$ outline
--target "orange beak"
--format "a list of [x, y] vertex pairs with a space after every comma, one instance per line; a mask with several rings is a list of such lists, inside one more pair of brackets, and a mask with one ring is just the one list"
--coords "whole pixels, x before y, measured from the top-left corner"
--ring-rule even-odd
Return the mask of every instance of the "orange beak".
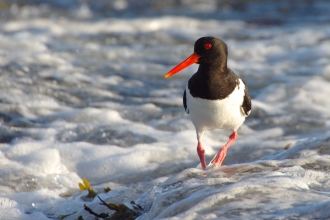
[[164, 77], [167, 78], [173, 75], [187, 67], [193, 64], [198, 62], [198, 59], [201, 57], [195, 53], [194, 53], [185, 60], [179, 64], [167, 73]]

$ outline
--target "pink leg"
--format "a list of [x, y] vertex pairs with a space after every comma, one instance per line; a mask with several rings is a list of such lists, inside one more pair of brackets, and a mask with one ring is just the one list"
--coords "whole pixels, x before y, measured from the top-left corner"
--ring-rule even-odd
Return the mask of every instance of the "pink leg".
[[198, 157], [199, 155], [201, 165], [203, 169], [206, 169], [206, 164], [204, 156], [205, 151], [200, 142], [198, 141], [197, 149]]
[[211, 162], [212, 163], [217, 166], [221, 166], [222, 163], [226, 155], [227, 151], [227, 150], [230, 146], [236, 139], [238, 135], [236, 131], [235, 131], [230, 135], [229, 140], [226, 145], [222, 147], [216, 156]]

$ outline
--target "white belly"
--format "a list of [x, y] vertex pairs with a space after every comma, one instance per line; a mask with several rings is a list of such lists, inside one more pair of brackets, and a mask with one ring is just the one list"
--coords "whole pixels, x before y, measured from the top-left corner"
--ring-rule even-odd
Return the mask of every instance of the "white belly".
[[187, 84], [186, 89], [187, 105], [192, 122], [195, 126], [198, 138], [204, 131], [212, 129], [229, 129], [235, 131], [242, 125], [245, 119], [246, 115], [242, 112], [241, 107], [243, 102], [245, 85], [240, 79], [240, 83], [230, 95], [224, 99], [220, 100], [207, 100], [199, 98], [195, 98], [191, 96], [190, 92]]

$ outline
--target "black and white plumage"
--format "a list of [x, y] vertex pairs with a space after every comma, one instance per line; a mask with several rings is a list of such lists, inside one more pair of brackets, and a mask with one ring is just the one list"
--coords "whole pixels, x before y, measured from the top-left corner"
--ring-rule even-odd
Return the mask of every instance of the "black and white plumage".
[[188, 66], [194, 63], [200, 64], [198, 70], [189, 80], [184, 91], [183, 98], [183, 102], [186, 113], [188, 113], [195, 127], [198, 141], [197, 150], [200, 160], [202, 168], [206, 170], [206, 163], [204, 157], [204, 150], [201, 143], [202, 136], [206, 130], [215, 129], [228, 129], [234, 132], [230, 135], [228, 143], [224, 146], [221, 149], [211, 162], [216, 166], [220, 166], [224, 159], [228, 148], [237, 138], [237, 130], [243, 123], [246, 117], [250, 114], [251, 108], [251, 101], [247, 86], [243, 80], [227, 67], [227, 46], [222, 40], [212, 37], [202, 37], [195, 42], [194, 53], [184, 61], [178, 65], [165, 75], [166, 78], [178, 72]]

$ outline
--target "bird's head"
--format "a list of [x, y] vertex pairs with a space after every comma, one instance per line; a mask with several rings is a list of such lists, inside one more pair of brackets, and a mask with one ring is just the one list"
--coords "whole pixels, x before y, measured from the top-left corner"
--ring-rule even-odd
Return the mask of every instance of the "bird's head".
[[221, 40], [217, 38], [211, 37], [203, 37], [198, 39], [195, 43], [194, 48], [194, 53], [191, 55], [185, 60], [179, 64], [171, 70], [165, 75], [165, 79], [173, 75], [187, 67], [195, 63], [200, 64], [206, 65], [217, 62], [218, 62], [220, 66], [222, 63], [227, 63], [227, 45]]

